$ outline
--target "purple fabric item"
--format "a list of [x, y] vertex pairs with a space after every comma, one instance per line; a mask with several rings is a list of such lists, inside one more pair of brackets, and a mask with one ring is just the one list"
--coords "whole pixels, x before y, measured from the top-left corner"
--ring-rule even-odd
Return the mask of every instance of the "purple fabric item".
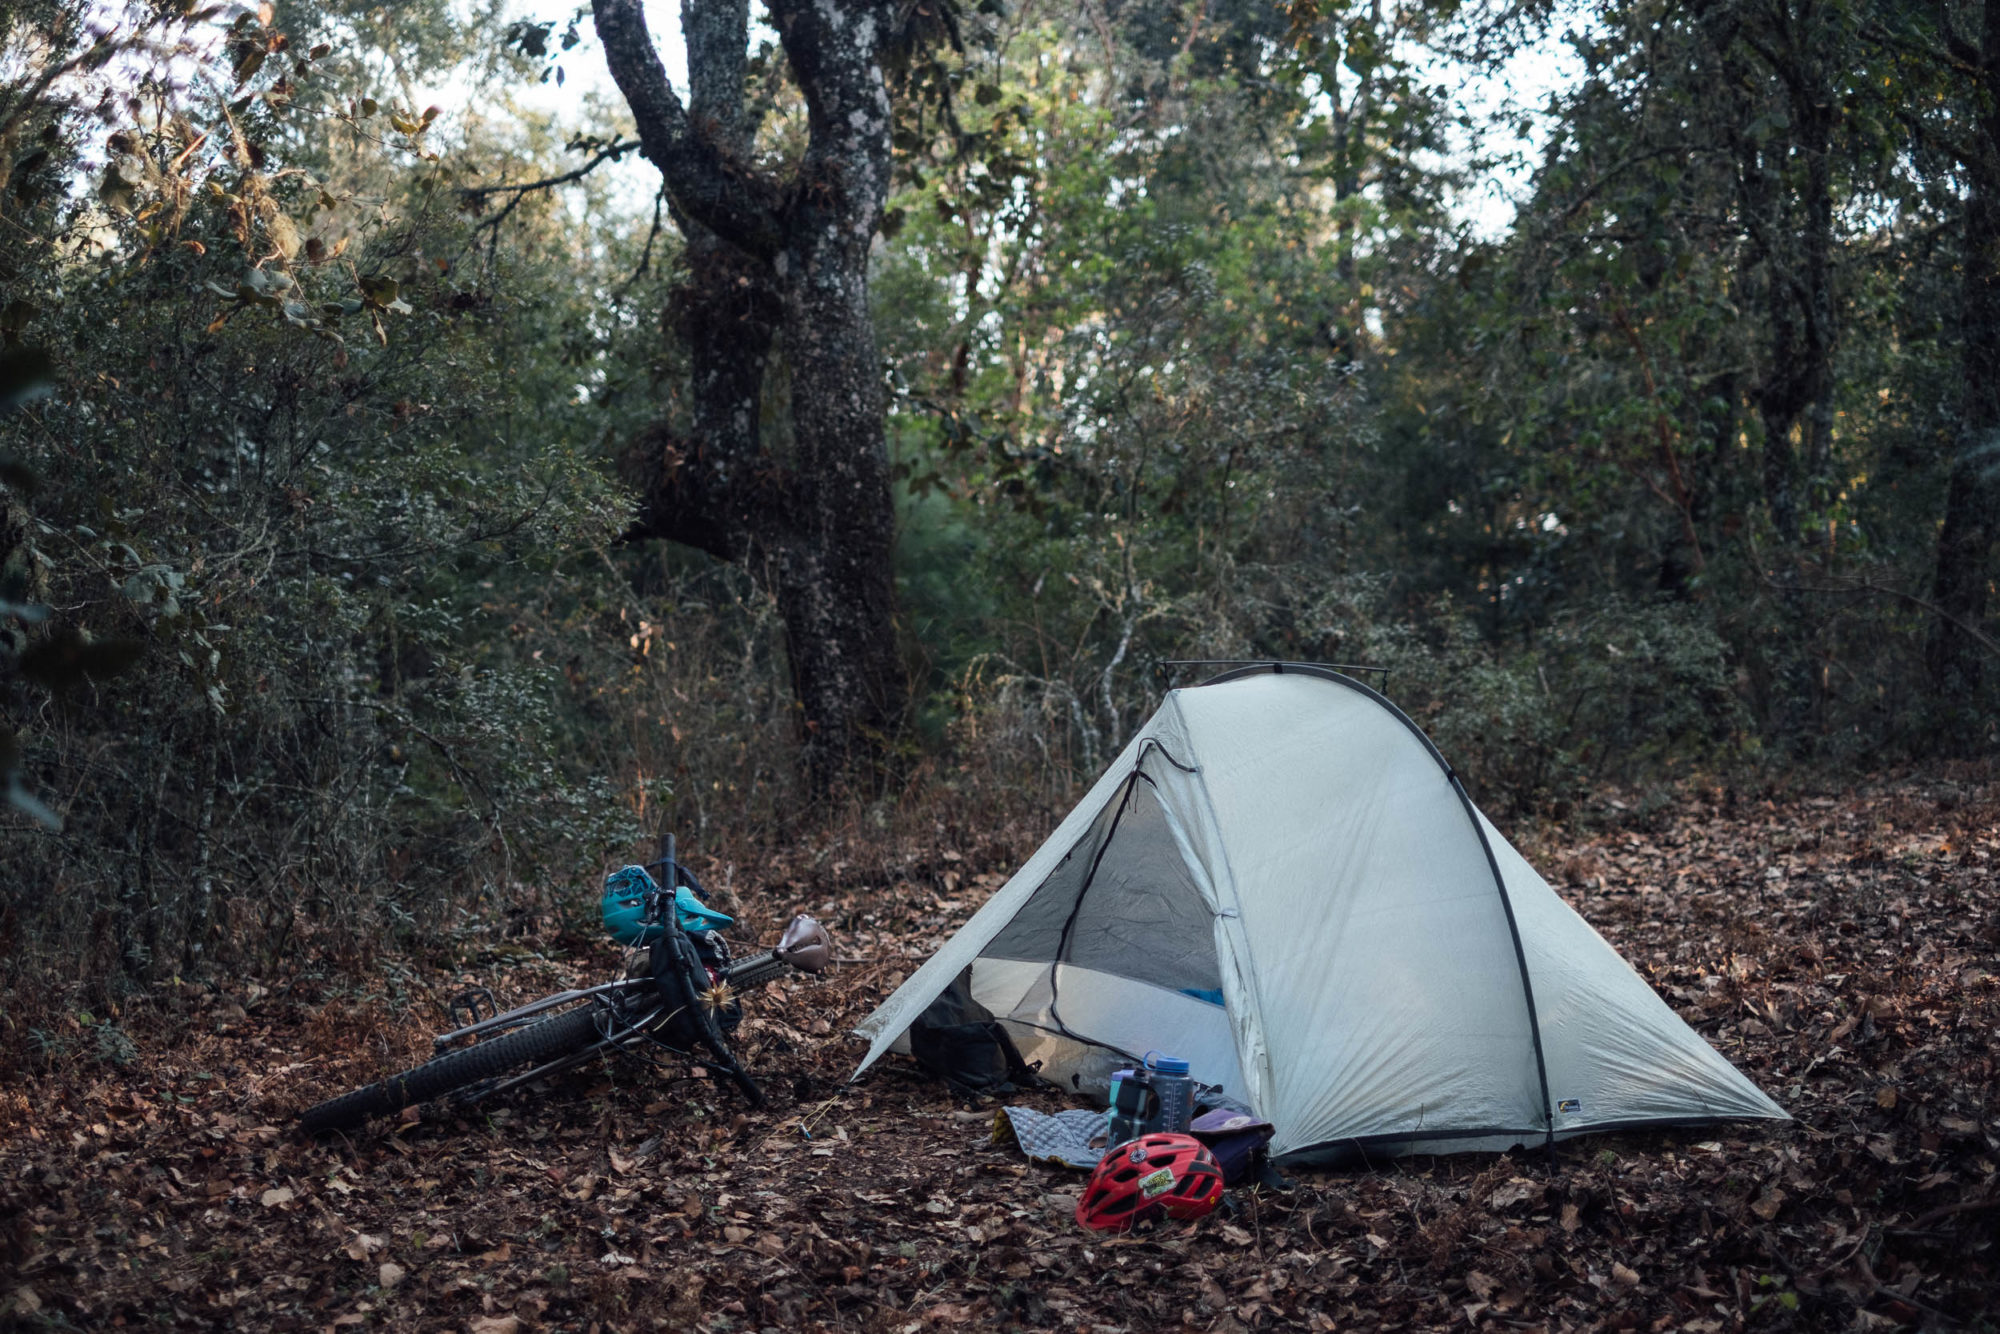
[[1220, 1108], [1195, 1117], [1189, 1131], [1207, 1146], [1223, 1169], [1225, 1186], [1234, 1186], [1251, 1177], [1266, 1144], [1275, 1132], [1270, 1122], [1226, 1108]]

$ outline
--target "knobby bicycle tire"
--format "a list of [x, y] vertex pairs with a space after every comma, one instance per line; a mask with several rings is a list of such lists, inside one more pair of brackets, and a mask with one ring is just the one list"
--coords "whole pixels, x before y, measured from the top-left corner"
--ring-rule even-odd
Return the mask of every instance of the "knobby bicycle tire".
[[539, 1065], [597, 1043], [602, 1038], [598, 1008], [586, 1005], [439, 1057], [399, 1074], [310, 1108], [300, 1119], [305, 1131], [316, 1134], [356, 1127], [371, 1117], [388, 1115], [523, 1066]]

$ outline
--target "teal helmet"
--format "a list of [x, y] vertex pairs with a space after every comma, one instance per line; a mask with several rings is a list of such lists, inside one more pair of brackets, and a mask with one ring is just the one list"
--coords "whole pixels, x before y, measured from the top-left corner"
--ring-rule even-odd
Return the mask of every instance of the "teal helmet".
[[676, 915], [683, 931], [693, 932], [715, 929], [733, 924], [733, 917], [711, 909], [698, 898], [686, 885], [677, 887], [675, 894]]
[[601, 908], [602, 918], [607, 931], [619, 945], [634, 947], [649, 944], [661, 935], [658, 924], [647, 925], [644, 920], [646, 894], [657, 889], [657, 884], [643, 867], [629, 864], [606, 876]]
[[[644, 866], [628, 865], [606, 876], [601, 912], [606, 930], [618, 944], [630, 947], [649, 945], [660, 936], [660, 926], [644, 922], [646, 894], [659, 888]], [[677, 920], [682, 930], [692, 932], [709, 930], [732, 924], [733, 918], [708, 907], [684, 884], [676, 888], [674, 898]]]

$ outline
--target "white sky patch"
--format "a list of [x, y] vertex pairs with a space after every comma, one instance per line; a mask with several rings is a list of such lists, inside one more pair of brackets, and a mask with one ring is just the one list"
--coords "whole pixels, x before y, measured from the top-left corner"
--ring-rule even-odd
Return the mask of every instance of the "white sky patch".
[[1531, 185], [1534, 168], [1548, 140], [1550, 99], [1572, 87], [1583, 75], [1583, 62], [1561, 33], [1551, 30], [1540, 41], [1519, 51], [1494, 69], [1442, 60], [1424, 76], [1454, 90], [1454, 102], [1472, 121], [1472, 127], [1455, 134], [1454, 154], [1463, 161], [1480, 155], [1496, 161], [1486, 176], [1456, 193], [1452, 210], [1480, 241], [1496, 241], [1506, 234]]
[[[609, 137], [615, 128], [630, 134], [630, 120], [586, 11], [577, 28], [582, 41], [555, 61], [564, 78], [505, 85], [504, 104], [494, 101], [491, 89], [478, 87], [470, 70], [459, 71], [432, 91], [431, 100], [453, 113], [495, 118], [513, 112], [543, 118], [564, 133]], [[632, 216], [635, 226], [646, 227], [660, 183], [659, 171], [635, 151], [597, 168], [591, 179], [607, 191], [615, 211]], [[685, 106], [689, 96], [686, 49], [681, 28], [679, 0], [644, 0], [643, 7], [649, 31], [671, 84]], [[548, 0], [517, 0], [507, 11], [506, 19], [533, 22], [555, 21], [552, 48], [574, 10]], [[583, 165], [588, 158], [579, 152], [549, 164], [552, 173]], [[753, 21], [752, 42], [768, 33]], [[570, 193], [559, 189], [558, 199]], [[575, 213], [575, 204], [564, 202]]]

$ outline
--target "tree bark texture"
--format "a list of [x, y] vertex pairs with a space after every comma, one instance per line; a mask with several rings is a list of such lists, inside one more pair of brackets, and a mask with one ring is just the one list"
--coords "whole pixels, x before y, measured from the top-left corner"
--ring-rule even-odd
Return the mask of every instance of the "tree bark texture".
[[1968, 187], [1963, 222], [1959, 422], [1936, 553], [1933, 600], [1943, 615], [1936, 620], [1925, 651], [1933, 685], [1942, 697], [1970, 706], [1982, 680], [1982, 648], [1963, 627], [1979, 628], [1987, 612], [1994, 542], [2000, 534], [2000, 104], [2000, 2], [1987, 1], [1978, 49], [1962, 53], [1976, 62], [1976, 109], [1963, 158]]
[[[685, 108], [665, 78], [637, 0], [594, 0], [595, 21], [612, 72], [637, 121], [643, 152], [659, 169], [688, 245], [690, 277], [675, 295], [673, 313], [691, 349], [694, 412], [690, 437], [658, 425], [641, 440], [626, 466], [645, 493], [641, 532], [689, 543], [726, 560], [749, 560], [773, 576], [804, 725], [807, 775], [821, 790], [879, 760], [902, 718], [907, 688], [894, 634], [893, 515], [879, 365], [869, 301], [868, 262], [889, 189], [891, 108], [880, 59], [892, 16], [888, 5], [864, 0], [772, 0], [771, 15], [808, 109], [808, 148], [791, 179], [780, 181], [749, 165], [754, 129], [744, 111], [746, 0], [683, 0], [691, 98]], [[789, 377], [791, 437], [781, 451], [766, 442], [765, 392], [774, 366]]]

